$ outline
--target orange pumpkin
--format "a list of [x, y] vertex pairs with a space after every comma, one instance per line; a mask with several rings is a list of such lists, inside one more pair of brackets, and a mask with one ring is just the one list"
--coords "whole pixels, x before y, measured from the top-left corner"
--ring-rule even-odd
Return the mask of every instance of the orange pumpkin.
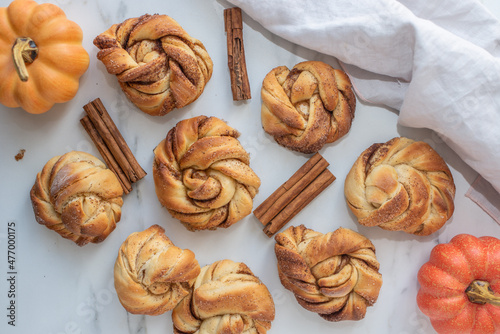
[[500, 333], [500, 240], [493, 237], [483, 237], [477, 238], [467, 234], [460, 234], [451, 239], [450, 243], [437, 245], [431, 252], [429, 261], [420, 268], [418, 275], [420, 289], [417, 295], [417, 304], [421, 311], [429, 317], [432, 325], [438, 333], [458, 334], [462, 333], [479, 334], [487, 334]]
[[46, 3], [40, 5], [30, 0], [15, 0], [7, 7], [0, 7], [0, 103], [8, 107], [21, 107], [30, 113], [39, 114], [47, 111], [56, 103], [67, 102], [75, 96], [79, 86], [79, 79], [87, 69], [89, 64], [89, 55], [82, 46], [82, 30], [77, 24], [67, 19], [65, 13], [55, 5]]

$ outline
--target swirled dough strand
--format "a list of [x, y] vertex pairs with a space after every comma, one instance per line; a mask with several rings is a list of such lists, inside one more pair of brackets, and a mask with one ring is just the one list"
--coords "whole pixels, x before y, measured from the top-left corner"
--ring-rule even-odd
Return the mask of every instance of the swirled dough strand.
[[166, 15], [151, 15], [147, 14], [136, 18], [130, 18], [119, 24], [115, 24], [94, 39], [94, 43], [100, 50], [96, 56], [106, 67], [108, 73], [116, 75], [121, 88], [131, 102], [144, 112], [151, 115], [158, 116], [164, 115], [175, 108], [181, 108], [193, 102], [200, 96], [211, 77], [213, 69], [213, 63], [204, 46], [199, 40], [193, 38], [173, 19]]
[[401, 136], [384, 143], [373, 144], [361, 154], [352, 167], [346, 178], [344, 190], [348, 205], [357, 218], [360, 224], [367, 226], [378, 226], [386, 230], [401, 231], [422, 236], [429, 235], [441, 228], [452, 215], [454, 211], [455, 186], [451, 172], [446, 163], [433, 148], [423, 141], [415, 141]]
[[35, 216], [37, 222], [58, 233], [63, 237], [73, 241], [81, 247], [89, 242], [98, 243], [106, 239], [116, 226], [121, 217], [121, 207], [123, 203], [122, 197], [123, 191], [118, 179], [114, 173], [106, 167], [104, 163], [95, 157], [85, 152], [71, 151], [61, 156], [57, 156], [49, 160], [37, 176], [35, 183], [31, 190], [30, 195]]
[[325, 234], [308, 229], [303, 224], [296, 227], [292, 226], [275, 236], [275, 251], [278, 262], [278, 271], [281, 282], [285, 288], [293, 292], [299, 304], [307, 310], [317, 313], [323, 318], [329, 321], [358, 320], [364, 318], [368, 306], [372, 306], [377, 301], [382, 282], [382, 276], [378, 271], [380, 266], [375, 255], [375, 248], [370, 240], [358, 233], [346, 228], [340, 228], [333, 232]]
[[237, 138], [240, 134], [236, 130], [230, 127], [223, 121], [215, 117], [200, 116], [181, 121], [169, 131], [165, 139], [161, 141], [154, 151], [153, 174], [157, 196], [161, 204], [166, 207], [173, 217], [178, 219], [190, 230], [215, 229], [219, 227], [229, 227], [251, 213], [253, 205], [253, 199], [257, 193], [260, 185], [260, 179], [249, 166], [249, 155], [241, 145]]
[[296, 65], [290, 70], [284, 66], [276, 67], [267, 74], [263, 81], [261, 92], [262, 101], [261, 118], [264, 130], [273, 137], [281, 145], [289, 149], [304, 153], [314, 153], [318, 151], [327, 143], [332, 143], [346, 134], [350, 129], [355, 112], [356, 100], [349, 77], [343, 71], [336, 69], [325, 63], [318, 61], [305, 61]]
[[182, 300], [172, 312], [172, 317], [175, 334], [218, 334], [223, 333], [244, 334], [248, 333], [259, 334], [265, 334], [270, 328], [275, 316], [275, 308], [273, 299], [266, 286], [252, 272], [244, 263], [240, 263], [229, 260], [221, 260], [202, 268], [200, 273], [195, 282], [191, 294]]
[[127, 311], [134, 314], [159, 315], [171, 310], [190, 292], [195, 279], [201, 270], [193, 252], [187, 249], [183, 250], [175, 246], [165, 234], [163, 228], [156, 224], [143, 231], [132, 233], [121, 245], [114, 267], [114, 284], [120, 302]]

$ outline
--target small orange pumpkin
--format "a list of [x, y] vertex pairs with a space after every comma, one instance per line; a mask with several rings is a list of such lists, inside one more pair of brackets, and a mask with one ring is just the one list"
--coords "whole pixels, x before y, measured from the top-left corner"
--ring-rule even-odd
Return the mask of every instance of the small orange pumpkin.
[[460, 234], [451, 239], [450, 243], [437, 245], [431, 252], [429, 261], [420, 268], [418, 275], [420, 289], [417, 295], [417, 304], [421, 311], [429, 317], [432, 325], [438, 333], [447, 334], [489, 334], [500, 333], [500, 240], [493, 237], [483, 237], [477, 238], [467, 234]]
[[29, 113], [37, 114], [46, 112], [56, 103], [67, 102], [75, 96], [79, 86], [79, 79], [87, 69], [89, 64], [89, 55], [82, 46], [83, 33], [80, 27], [72, 21], [68, 20], [64, 12], [55, 5], [47, 3], [40, 5], [31, 0], [14, 0], [9, 6], [0, 8], [0, 103], [8, 107], [21, 107]]

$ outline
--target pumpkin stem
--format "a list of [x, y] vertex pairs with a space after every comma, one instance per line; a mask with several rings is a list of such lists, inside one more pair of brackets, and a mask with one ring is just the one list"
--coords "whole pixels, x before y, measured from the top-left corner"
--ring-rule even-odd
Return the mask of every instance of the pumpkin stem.
[[491, 288], [489, 282], [477, 280], [474, 280], [468, 287], [465, 291], [470, 301], [474, 303], [480, 304], [484, 304], [488, 303], [496, 306], [500, 306], [500, 296], [495, 295], [494, 291]]
[[12, 52], [15, 68], [21, 81], [26, 82], [28, 79], [29, 75], [26, 67], [26, 63], [31, 63], [37, 58], [38, 52], [38, 48], [35, 43], [31, 38], [27, 37], [18, 37], [15, 42], [12, 48]]

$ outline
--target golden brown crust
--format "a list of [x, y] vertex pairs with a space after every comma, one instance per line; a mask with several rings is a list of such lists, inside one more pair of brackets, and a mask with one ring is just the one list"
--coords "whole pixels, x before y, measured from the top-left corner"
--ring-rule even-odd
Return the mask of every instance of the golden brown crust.
[[251, 213], [254, 198], [260, 185], [260, 180], [249, 166], [249, 156], [237, 139], [240, 134], [220, 119], [213, 117], [200, 116], [181, 121], [169, 131], [166, 137], [154, 150], [153, 174], [157, 196], [161, 204], [166, 207], [173, 217], [178, 219], [190, 230], [214, 229], [218, 227], [229, 227]]
[[417, 142], [400, 136], [382, 144], [375, 144], [364, 151], [356, 161], [347, 176], [344, 189], [347, 202], [352, 211], [357, 217], [360, 224], [367, 226], [377, 226], [389, 230], [402, 231], [418, 235], [429, 235], [441, 228], [452, 215], [454, 210], [454, 203], [455, 187], [452, 175], [447, 165], [437, 152], [424, 142]]
[[356, 101], [350, 80], [344, 72], [333, 68], [328, 64], [318, 61], [306, 61], [295, 65], [291, 71], [284, 66], [277, 67], [267, 74], [263, 82], [261, 92], [262, 102], [261, 117], [264, 130], [275, 138], [279, 144], [290, 149], [304, 153], [313, 153], [322, 148], [325, 143], [331, 143], [339, 139], [349, 131], [355, 112]]
[[121, 217], [121, 207], [123, 203], [122, 197], [123, 191], [118, 179], [114, 173], [106, 167], [104, 163], [95, 157], [85, 152], [72, 151], [60, 156], [56, 156], [48, 161], [41, 172], [37, 174], [36, 180], [31, 190], [30, 195], [35, 216], [37, 222], [58, 233], [63, 237], [73, 241], [81, 247], [89, 242], [96, 243], [102, 242], [115, 228]]
[[278, 262], [278, 271], [281, 282], [285, 288], [293, 292], [299, 304], [307, 310], [317, 313], [327, 321], [358, 320], [364, 318], [367, 306], [371, 306], [376, 302], [382, 283], [382, 277], [379, 271], [379, 263], [376, 258], [374, 246], [369, 239], [349, 229], [340, 228], [333, 232], [325, 234], [308, 229], [303, 225], [295, 227], [290, 227], [283, 232], [276, 235], [275, 251]]
[[132, 233], [121, 245], [114, 267], [114, 284], [119, 299], [124, 308], [130, 313], [137, 314], [159, 315], [173, 309], [190, 291], [195, 279], [201, 270], [192, 250], [183, 250], [175, 246], [165, 234], [164, 229], [156, 224], [143, 231]]
[[139, 108], [146, 113], [157, 116], [164, 115], [175, 108], [181, 108], [193, 102], [200, 96], [211, 77], [213, 69], [213, 64], [203, 44], [186, 33], [178, 23], [167, 15], [151, 15], [147, 14], [140, 17], [128, 19], [120, 24], [115, 24], [94, 39], [94, 43], [100, 50], [96, 57], [103, 62], [108, 72], [117, 76], [120, 86], [128, 98]]
[[275, 315], [275, 309], [273, 299], [267, 288], [252, 272], [245, 264], [234, 262], [230, 260], [222, 260], [202, 268], [200, 273], [195, 282], [191, 294], [182, 300], [172, 312], [172, 317], [174, 328], [174, 333], [179, 334], [204, 333], [248, 333], [265, 334], [270, 328]]

